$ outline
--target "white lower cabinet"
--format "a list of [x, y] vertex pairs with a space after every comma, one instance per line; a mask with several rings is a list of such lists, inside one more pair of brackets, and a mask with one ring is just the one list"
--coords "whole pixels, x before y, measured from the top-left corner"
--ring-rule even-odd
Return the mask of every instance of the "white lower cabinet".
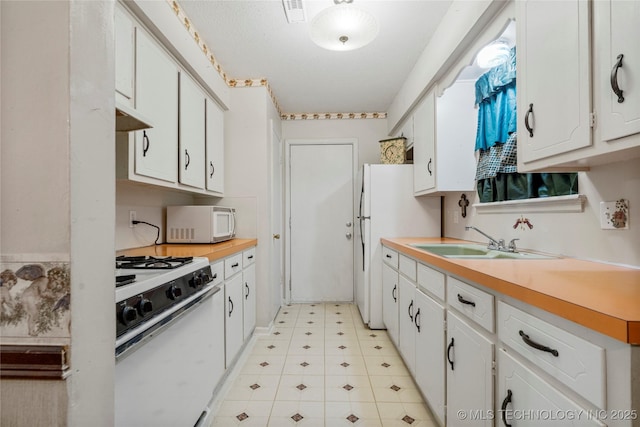
[[244, 320], [243, 323], [244, 339], [246, 340], [250, 337], [254, 330], [256, 325], [256, 279], [255, 264], [251, 264], [243, 270], [242, 274], [244, 283], [243, 286], [243, 316]]
[[497, 425], [506, 427], [535, 426], [604, 426], [591, 411], [586, 410], [560, 392], [532, 371], [516, 360], [503, 349], [500, 349], [498, 356], [499, 373], [498, 378], [498, 400], [499, 406], [496, 412]]
[[387, 264], [383, 262], [382, 269], [383, 299], [383, 321], [387, 329], [389, 335], [394, 344], [398, 347], [399, 342], [398, 338], [399, 334], [398, 323], [398, 285], [399, 273]]
[[420, 262], [387, 248], [382, 249], [391, 255], [383, 261], [384, 315], [389, 334], [406, 364], [439, 425], [448, 427], [467, 426], [506, 427], [515, 426], [592, 426], [629, 427], [638, 425], [637, 392], [633, 385], [637, 371], [633, 361], [638, 353], [635, 346], [630, 346], [517, 301], [479, 284], [465, 282], [443, 270]]
[[494, 386], [493, 381], [493, 368], [494, 344], [476, 329], [468, 324], [451, 311], [447, 311], [447, 347], [446, 351], [447, 365], [446, 383], [447, 387], [447, 426], [493, 426], [493, 420], [491, 414], [494, 408], [493, 401]]
[[415, 313], [414, 317], [415, 333], [415, 366], [414, 379], [429, 405], [434, 415], [440, 424], [444, 426], [445, 414], [445, 331], [444, 327], [445, 317], [445, 308], [439, 303], [416, 288], [414, 295], [414, 301]]
[[[215, 318], [215, 322], [211, 325], [210, 332], [214, 338], [214, 342], [220, 344], [224, 342], [225, 336], [225, 323], [224, 319], [225, 315], [225, 294], [224, 289], [221, 288], [212, 298], [212, 304]], [[223, 345], [216, 345], [213, 350], [214, 354], [213, 369], [210, 374], [214, 380], [214, 384], [217, 384], [223, 377], [225, 370], [225, 349]]]
[[244, 340], [243, 325], [243, 278], [242, 274], [237, 274], [225, 282], [225, 345], [226, 365], [227, 369], [231, 366], [243, 344]]
[[415, 285], [405, 277], [401, 275], [399, 279], [399, 350], [410, 372], [415, 376], [415, 351], [416, 345], [414, 320], [416, 313], [414, 298], [415, 294]]

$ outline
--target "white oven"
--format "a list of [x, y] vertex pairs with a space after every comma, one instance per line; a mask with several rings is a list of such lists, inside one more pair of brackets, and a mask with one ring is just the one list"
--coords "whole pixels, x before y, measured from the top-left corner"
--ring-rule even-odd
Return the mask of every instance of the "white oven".
[[175, 269], [145, 270], [120, 269], [116, 272], [122, 277], [136, 276], [132, 282], [116, 289], [116, 318], [117, 326], [115, 380], [115, 427], [141, 426], [168, 427], [205, 425], [208, 414], [208, 405], [216, 386], [224, 371], [224, 293], [218, 285], [214, 286], [214, 278], [206, 258], [193, 258], [193, 261]]
[[167, 242], [172, 243], [214, 243], [232, 239], [235, 235], [236, 226], [235, 215], [235, 209], [230, 207], [214, 206], [167, 206]]

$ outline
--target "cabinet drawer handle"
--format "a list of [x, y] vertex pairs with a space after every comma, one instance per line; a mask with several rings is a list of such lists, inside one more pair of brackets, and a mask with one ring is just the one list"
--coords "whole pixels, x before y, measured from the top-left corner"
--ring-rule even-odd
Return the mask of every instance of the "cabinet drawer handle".
[[408, 307], [408, 313], [410, 320], [411, 318], [412, 323], [414, 322], [413, 309], [413, 307], [414, 301], [412, 300]]
[[538, 350], [550, 353], [554, 356], [557, 357], [559, 356], [559, 352], [556, 350], [546, 346], [542, 345], [531, 340], [527, 334], [526, 334], [521, 330], [520, 329], [519, 334], [524, 342], [531, 347], [532, 347]]
[[512, 400], [512, 392], [509, 388], [509, 390], [507, 390], [507, 395], [503, 401], [502, 404], [501, 409], [501, 413], [502, 421], [505, 427], [511, 427], [511, 424], [507, 423], [506, 418], [506, 410], [507, 406]]
[[530, 137], [533, 137], [533, 129], [529, 124], [529, 116], [532, 115], [533, 115], [533, 104], [531, 103], [527, 112], [526, 111], [524, 122], [525, 120], [525, 126], [528, 132]]
[[210, 178], [212, 178], [215, 170], [214, 166], [211, 160], [210, 163]]
[[234, 268], [238, 267], [239, 265], [239, 263], [235, 262], [237, 263], [232, 264], [231, 267]]
[[469, 305], [473, 307], [477, 306], [476, 305], [475, 302], [464, 299], [460, 294], [457, 294], [457, 298], [460, 303]]
[[432, 158], [430, 158], [428, 163], [427, 165], [427, 169], [429, 173], [429, 176], [432, 176], [432, 167], [431, 169], [432, 162]]
[[145, 157], [148, 150], [150, 146], [150, 141], [146, 133], [146, 131], [143, 131], [143, 139], [142, 137], [143, 143], [143, 157]]
[[414, 318], [414, 322], [418, 332], [420, 332], [420, 325], [418, 321], [420, 314], [420, 309], [419, 307], [416, 313]]
[[229, 316], [230, 318], [233, 311], [234, 307], [233, 306], [233, 302], [230, 297], [228, 297], [228, 301], [230, 306], [228, 314], [228, 318]]
[[393, 257], [389, 254], [384, 255], [386, 256], [386, 258], [390, 259]]
[[245, 300], [247, 300], [250, 292], [250, 289], [247, 282], [245, 282], [246, 293], [245, 296]]
[[455, 361], [451, 360], [451, 355], [450, 353], [454, 346], [454, 339], [452, 336], [451, 341], [447, 348], [447, 361], [449, 362], [452, 372], [454, 369], [454, 362]]
[[392, 290], [392, 296], [394, 300], [394, 302], [397, 302], [396, 292], [397, 288], [397, 284], [394, 284], [394, 288]]
[[254, 256], [252, 255], [250, 255], [246, 258], [250, 260], [254, 258]]
[[190, 155], [188, 153], [187, 149], [185, 149], [185, 169], [186, 171], [190, 163]]
[[622, 64], [623, 54], [619, 54], [612, 70], [610, 80], [612, 89], [615, 94], [618, 98], [618, 103], [624, 103], [623, 91], [619, 88], [617, 78], [618, 68], [622, 68]]

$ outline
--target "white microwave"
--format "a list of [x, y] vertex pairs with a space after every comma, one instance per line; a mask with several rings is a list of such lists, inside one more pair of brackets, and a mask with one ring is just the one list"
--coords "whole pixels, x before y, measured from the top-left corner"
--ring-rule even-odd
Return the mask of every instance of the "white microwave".
[[235, 212], [235, 208], [216, 206], [167, 206], [167, 243], [216, 243], [234, 238], [236, 229]]

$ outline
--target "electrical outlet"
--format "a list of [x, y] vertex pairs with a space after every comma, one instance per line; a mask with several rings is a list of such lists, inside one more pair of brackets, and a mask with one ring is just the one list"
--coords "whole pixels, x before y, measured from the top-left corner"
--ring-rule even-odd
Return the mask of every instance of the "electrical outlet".
[[616, 201], [604, 202], [606, 201], [600, 202], [600, 219], [601, 229], [628, 229], [629, 227], [628, 221], [629, 217], [629, 205], [627, 199], [620, 199]]
[[135, 228], [136, 226], [137, 225], [132, 222], [137, 220], [137, 218], [136, 211], [132, 210], [130, 210], [129, 213], [129, 227], [131, 228]]

